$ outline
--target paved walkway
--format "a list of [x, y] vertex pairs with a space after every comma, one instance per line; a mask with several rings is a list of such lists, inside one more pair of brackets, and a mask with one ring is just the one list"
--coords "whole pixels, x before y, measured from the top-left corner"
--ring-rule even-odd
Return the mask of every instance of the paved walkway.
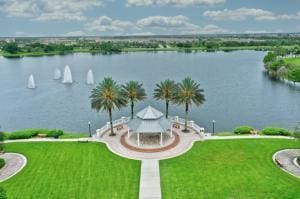
[[148, 160], [142, 160], [141, 173], [140, 180], [140, 184], [139, 199], [161, 199], [161, 193], [160, 180], [159, 165], [159, 161], [154, 159]]
[[10, 178], [15, 175], [22, 170], [25, 166], [27, 162], [27, 160], [23, 155], [14, 153], [4, 153], [6, 154], [1, 154], [0, 157], [1, 158], [5, 160], [5, 166], [1, 169], [0, 170], [0, 182], [2, 182]]
[[194, 132], [186, 133], [182, 133], [181, 130], [177, 130], [179, 129], [174, 130], [179, 136], [180, 140], [178, 144], [170, 150], [152, 153], [149, 153], [134, 151], [127, 148], [120, 143], [121, 137], [125, 132], [126, 134], [126, 129], [121, 132], [118, 132], [116, 136], [110, 136], [106, 134], [101, 138], [98, 141], [106, 143], [107, 147], [114, 153], [120, 156], [132, 159], [139, 160], [156, 159], [158, 160], [170, 158], [178, 156], [184, 153], [190, 149], [195, 141], [199, 141], [204, 139], [201, 139], [200, 135]]
[[300, 178], [300, 167], [297, 166], [294, 161], [298, 157], [300, 157], [300, 149], [287, 149], [276, 152], [273, 156], [273, 160], [280, 168], [296, 177]]

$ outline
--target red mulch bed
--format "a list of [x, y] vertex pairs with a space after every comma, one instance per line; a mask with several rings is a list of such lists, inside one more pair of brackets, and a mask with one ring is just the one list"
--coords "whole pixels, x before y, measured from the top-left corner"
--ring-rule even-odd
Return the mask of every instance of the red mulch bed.
[[121, 136], [120, 141], [122, 145], [128, 149], [138, 152], [150, 153], [154, 153], [159, 152], [166, 151], [173, 148], [178, 145], [178, 144], [180, 140], [179, 135], [175, 132], [173, 132], [173, 134], [175, 137], [174, 141], [170, 144], [166, 146], [157, 148], [150, 149], [146, 149], [133, 146], [127, 143], [125, 137], [128, 134], [126, 133], [125, 133]]

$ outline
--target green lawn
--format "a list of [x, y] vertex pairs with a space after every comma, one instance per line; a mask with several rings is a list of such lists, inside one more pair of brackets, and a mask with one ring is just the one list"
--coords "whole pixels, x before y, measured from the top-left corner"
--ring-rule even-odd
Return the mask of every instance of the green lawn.
[[89, 133], [67, 133], [69, 132], [65, 133], [62, 135], [58, 137], [61, 139], [68, 139], [83, 138], [87, 138], [89, 137]]
[[296, 57], [298, 58], [286, 58], [284, 59], [285, 63], [297, 66], [300, 66], [300, 57]]
[[130, 160], [119, 157], [109, 152], [104, 144], [96, 143], [79, 143], [16, 143], [6, 144], [6, 151], [22, 153], [28, 158], [28, 164], [19, 174], [5, 182], [0, 184], [7, 192], [8, 198], [20, 198], [24, 199], [41, 198], [56, 198], [63, 199], [78, 198], [82, 199], [87, 198], [118, 198], [116, 199], [126, 198], [131, 199], [138, 198], [139, 187], [140, 165], [139, 161]]
[[225, 198], [236, 199], [269, 199], [288, 198], [286, 199], [300, 198], [300, 180], [282, 171], [273, 164], [272, 159], [273, 153], [281, 149], [286, 148], [300, 147], [299, 142], [288, 140], [260, 140], [233, 140], [197, 142], [191, 150], [182, 156], [160, 162], [161, 184], [162, 186], [163, 198], [170, 199], [192, 198], [219, 199]]

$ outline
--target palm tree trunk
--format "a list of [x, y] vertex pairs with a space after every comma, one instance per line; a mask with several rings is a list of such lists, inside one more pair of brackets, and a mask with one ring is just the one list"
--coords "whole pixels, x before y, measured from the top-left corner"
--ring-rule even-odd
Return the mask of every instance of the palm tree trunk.
[[131, 119], [133, 119], [134, 115], [134, 103], [132, 99], [131, 100]]
[[110, 136], [115, 136], [115, 134], [113, 128], [112, 115], [112, 110], [111, 109], [107, 110], [109, 111], [109, 115], [110, 125], [110, 129], [111, 131]]
[[187, 124], [188, 120], [188, 113], [189, 107], [188, 103], [186, 103], [185, 112], [185, 125], [184, 132], [188, 132]]
[[166, 104], [166, 119], [168, 119], [168, 113], [169, 105], [169, 101], [167, 99]]

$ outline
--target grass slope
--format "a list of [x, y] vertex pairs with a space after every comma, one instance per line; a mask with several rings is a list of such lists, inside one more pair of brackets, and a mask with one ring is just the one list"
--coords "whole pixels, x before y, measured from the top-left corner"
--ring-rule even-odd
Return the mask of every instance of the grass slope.
[[291, 148], [300, 146], [298, 142], [289, 140], [221, 140], [219, 141], [211, 141], [199, 142], [194, 145], [193, 149], [186, 154], [177, 158], [161, 161], [160, 166], [161, 179], [163, 198], [198, 198], [206, 198], [204, 199], [216, 198], [220, 199], [225, 198], [229, 198], [248, 199], [253, 198], [257, 199], [300, 198], [300, 180], [282, 171], [273, 164], [272, 159], [272, 155], [277, 151], [284, 148]]
[[28, 163], [24, 170], [14, 177], [5, 182], [0, 184], [7, 192], [8, 198], [20, 198], [24, 199], [35, 198], [61, 198], [59, 199], [68, 198], [92, 198], [116, 198], [120, 199], [125, 198], [131, 199], [138, 198], [140, 167], [140, 162], [126, 159], [117, 156], [108, 151], [104, 144], [96, 143], [13, 143], [11, 144], [6, 144], [6, 151], [22, 153], [27, 157]]

